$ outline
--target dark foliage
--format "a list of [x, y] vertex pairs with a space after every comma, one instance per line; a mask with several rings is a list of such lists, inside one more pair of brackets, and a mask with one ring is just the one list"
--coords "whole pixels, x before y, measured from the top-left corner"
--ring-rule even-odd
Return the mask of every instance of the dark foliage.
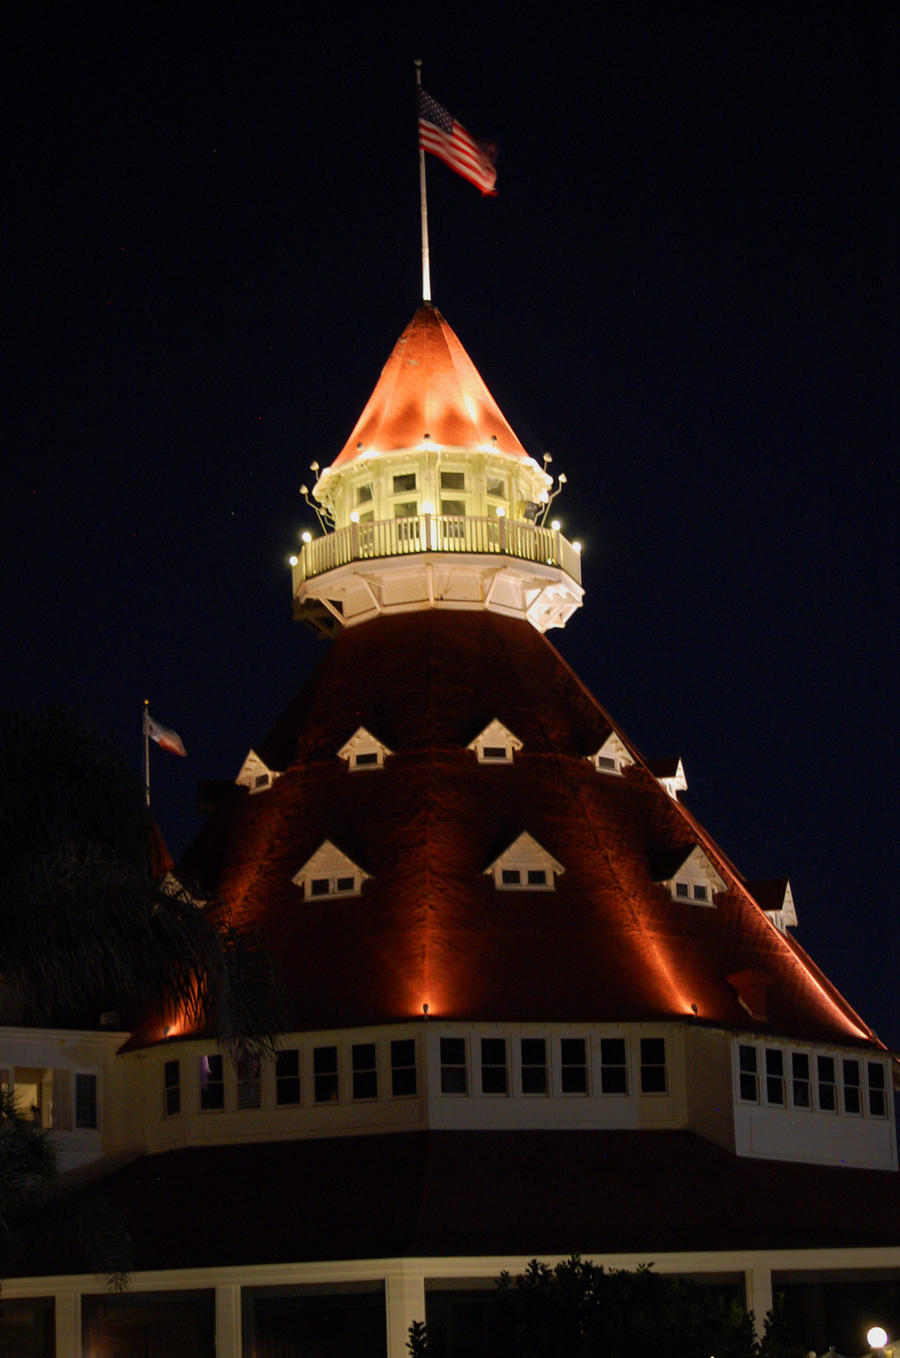
[[169, 874], [152, 873], [151, 842], [153, 828], [139, 782], [118, 750], [66, 708], [47, 708], [0, 713], [0, 976], [8, 993], [18, 997], [24, 1016], [35, 1022], [68, 1024], [109, 1009], [132, 1016], [183, 1011], [190, 1025], [202, 1025], [230, 1047], [271, 1048], [281, 1019], [275, 971], [256, 932], [236, 927], [221, 904], [196, 898]]

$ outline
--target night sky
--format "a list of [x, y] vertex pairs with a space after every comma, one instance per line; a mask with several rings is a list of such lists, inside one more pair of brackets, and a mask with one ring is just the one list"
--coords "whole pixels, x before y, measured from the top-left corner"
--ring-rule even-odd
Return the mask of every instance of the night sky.
[[176, 856], [200, 825], [193, 808], [199, 779], [235, 776], [326, 646], [292, 620], [287, 557], [311, 519], [297, 488], [338, 454], [421, 294], [413, 57], [424, 59], [424, 86], [476, 134], [499, 143], [499, 197], [489, 200], [432, 158], [428, 167], [433, 294], [525, 446], [569, 478], [557, 507], [567, 536], [584, 541], [585, 608], [552, 640], [647, 757], [681, 754], [690, 786], [684, 800], [749, 878], [790, 875], [801, 923], [795, 935], [890, 1046], [900, 1049], [900, 941], [896, 903], [895, 609], [890, 379], [895, 276], [889, 186], [897, 151], [889, 114], [897, 44], [888, 4], [610, 5], [579, 21], [548, 5], [534, 19], [520, 6], [340, 7], [331, 18], [304, 4], [217, 8], [163, 5], [23, 7], [6, 42], [12, 72], [8, 236], [10, 368], [2, 534], [5, 636], [0, 703], [66, 702], [90, 718], [139, 766], [141, 704], [183, 736], [189, 759], [152, 752], [153, 810]]

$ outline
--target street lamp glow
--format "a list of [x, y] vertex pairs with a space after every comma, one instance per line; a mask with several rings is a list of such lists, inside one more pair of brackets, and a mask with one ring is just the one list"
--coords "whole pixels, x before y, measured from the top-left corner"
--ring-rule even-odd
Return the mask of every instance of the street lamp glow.
[[871, 1350], [884, 1349], [888, 1342], [888, 1336], [885, 1330], [879, 1326], [874, 1326], [867, 1331], [866, 1340]]

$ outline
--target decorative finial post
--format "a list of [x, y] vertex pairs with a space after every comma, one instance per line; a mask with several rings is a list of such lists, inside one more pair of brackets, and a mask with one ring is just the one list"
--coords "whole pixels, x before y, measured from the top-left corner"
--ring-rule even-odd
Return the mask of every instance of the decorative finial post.
[[[420, 206], [422, 262], [422, 293], [423, 301], [431, 301], [430, 258], [428, 233], [425, 152], [419, 135], [419, 160]], [[417, 94], [417, 127], [418, 125], [418, 92], [422, 86], [422, 78], [421, 73], [422, 63], [421, 59], [415, 59]]]

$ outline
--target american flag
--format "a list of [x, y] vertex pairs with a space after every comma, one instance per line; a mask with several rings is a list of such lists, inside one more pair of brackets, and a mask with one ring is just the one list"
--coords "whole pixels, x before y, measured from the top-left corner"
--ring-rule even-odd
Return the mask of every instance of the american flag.
[[487, 195], [494, 195], [496, 191], [495, 149], [486, 144], [476, 142], [445, 108], [419, 87], [418, 91], [419, 137], [420, 148], [432, 153]]

